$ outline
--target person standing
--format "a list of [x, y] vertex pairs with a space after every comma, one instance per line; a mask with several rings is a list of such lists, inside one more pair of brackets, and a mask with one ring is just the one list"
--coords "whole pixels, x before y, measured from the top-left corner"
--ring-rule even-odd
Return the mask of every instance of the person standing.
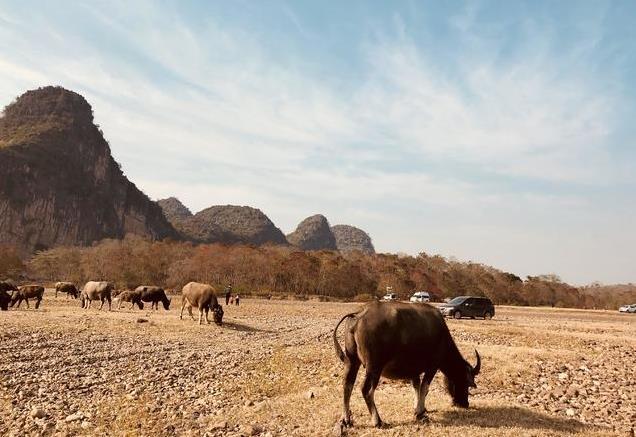
[[226, 306], [229, 305], [231, 296], [232, 286], [229, 284], [228, 284], [225, 290], [226, 291], [225, 296]]
[[235, 297], [235, 302], [236, 306], [239, 306], [240, 298], [238, 294]]

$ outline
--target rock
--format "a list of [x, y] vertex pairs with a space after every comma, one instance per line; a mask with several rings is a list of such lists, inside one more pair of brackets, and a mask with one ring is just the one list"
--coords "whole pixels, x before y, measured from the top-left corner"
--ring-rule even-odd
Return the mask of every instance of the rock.
[[138, 318], [136, 321], [136, 322], [141, 324], [142, 323], [146, 323], [149, 321], [146, 319], [142, 318]]
[[313, 391], [311, 390], [305, 393], [305, 398], [308, 399], [314, 399], [315, 397], [315, 395]]
[[46, 417], [46, 413], [43, 409], [36, 407], [35, 407], [31, 410], [30, 415], [30, 417], [34, 419], [41, 419], [45, 417]]
[[65, 422], [72, 422], [81, 420], [85, 418], [85, 415], [80, 411], [77, 412], [67, 416], [65, 419]]
[[214, 431], [217, 430], [222, 430], [226, 429], [228, 425], [227, 422], [228, 421], [220, 421], [222, 422], [217, 422], [213, 424], [210, 428], [210, 430]]
[[91, 427], [92, 425], [90, 421], [89, 421], [83, 420], [85, 421], [82, 421], [81, 425], [80, 425], [82, 429], [87, 429]]
[[356, 227], [348, 225], [336, 225], [331, 227], [331, 229], [336, 241], [336, 246], [338, 250], [345, 253], [355, 251], [359, 251], [368, 254], [374, 254], [375, 250], [370, 237], [366, 232]]
[[241, 432], [246, 435], [250, 436], [254, 436], [258, 435], [263, 432], [263, 427], [257, 424], [253, 424], [249, 425], [246, 425], [242, 427], [241, 428]]
[[26, 92], [4, 109], [4, 114], [0, 119], [0, 209], [3, 218], [0, 228], [0, 241], [28, 250], [58, 246], [86, 245], [105, 238], [124, 238], [128, 233], [155, 239], [170, 237], [177, 238], [178, 234], [163, 215], [161, 208], [128, 180], [112, 156], [110, 147], [94, 120], [91, 106], [81, 95], [60, 87], [49, 86]]
[[287, 236], [289, 243], [303, 250], [336, 250], [337, 248], [335, 237], [331, 230], [328, 221], [323, 215], [318, 214], [304, 219], [297, 227], [295, 231]]
[[576, 416], [574, 415], [576, 414], [574, 409], [570, 408], [566, 409], [566, 415], [570, 417]]

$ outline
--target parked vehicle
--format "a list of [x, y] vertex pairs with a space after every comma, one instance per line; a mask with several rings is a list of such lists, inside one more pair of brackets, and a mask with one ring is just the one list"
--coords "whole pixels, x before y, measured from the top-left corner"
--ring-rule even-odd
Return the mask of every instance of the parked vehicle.
[[397, 300], [397, 294], [393, 293], [388, 293], [383, 296], [382, 300], [387, 301], [393, 301]]
[[624, 305], [619, 308], [619, 312], [628, 313], [636, 313], [636, 304], [631, 304], [633, 305]]
[[421, 292], [416, 292], [409, 298], [410, 302], [417, 303], [421, 303], [430, 302], [431, 298], [430, 294], [429, 293], [424, 291], [419, 291]]
[[456, 319], [459, 319], [463, 317], [469, 317], [473, 318], [478, 317], [482, 317], [485, 319], [491, 319], [495, 314], [495, 309], [490, 299], [485, 297], [467, 296], [461, 296], [455, 298], [448, 302], [439, 306], [440, 311], [444, 317], [452, 317]]

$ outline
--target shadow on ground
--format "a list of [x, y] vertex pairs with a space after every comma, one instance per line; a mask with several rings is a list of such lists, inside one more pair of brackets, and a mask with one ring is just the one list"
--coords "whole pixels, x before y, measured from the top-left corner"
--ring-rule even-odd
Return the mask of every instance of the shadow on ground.
[[563, 432], [579, 432], [590, 427], [576, 420], [561, 418], [550, 416], [524, 408], [518, 407], [500, 407], [486, 406], [464, 410], [456, 409], [443, 412], [434, 416], [435, 423], [442, 425], [456, 425], [475, 426], [483, 428], [515, 427], [529, 429], [539, 429]]
[[268, 333], [275, 332], [269, 330], [257, 328], [247, 325], [236, 322], [224, 321], [223, 323], [223, 327], [243, 332], [259, 332]]

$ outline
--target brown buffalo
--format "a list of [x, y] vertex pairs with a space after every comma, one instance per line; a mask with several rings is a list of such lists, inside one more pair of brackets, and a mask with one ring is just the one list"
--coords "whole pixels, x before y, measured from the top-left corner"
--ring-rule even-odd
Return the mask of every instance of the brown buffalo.
[[136, 291], [129, 290], [125, 290], [117, 295], [115, 299], [118, 300], [118, 304], [117, 309], [120, 310], [122, 302], [127, 302], [131, 303], [130, 310], [134, 309], [134, 305], [137, 304], [140, 310], [143, 310], [144, 305], [141, 299], [141, 293]]
[[102, 301], [99, 310], [101, 310], [105, 302], [108, 301], [109, 307], [109, 312], [111, 309], [113, 285], [111, 283], [104, 281], [88, 281], [82, 289], [80, 297], [82, 308], [89, 309], [91, 305], [92, 301]]
[[71, 282], [57, 282], [55, 285], [55, 297], [57, 298], [59, 292], [67, 294], [67, 298], [71, 296], [76, 299], [79, 295], [79, 291], [78, 291], [76, 286]]
[[44, 292], [44, 287], [40, 285], [25, 285], [23, 286], [19, 286], [17, 290], [13, 292], [10, 305], [12, 308], [17, 302], [17, 309], [23, 300], [26, 301], [27, 308], [30, 308], [29, 299], [36, 299], [35, 309], [38, 309], [42, 300]]
[[202, 317], [205, 312], [205, 321], [209, 324], [208, 314], [211, 308], [213, 315], [214, 321], [217, 325], [221, 325], [224, 312], [216, 297], [214, 288], [207, 284], [198, 283], [194, 282], [190, 282], [183, 287], [182, 292], [182, 306], [180, 315], [180, 319], [182, 319], [184, 309], [187, 305], [189, 314], [193, 320], [192, 307], [198, 308], [199, 312], [199, 324], [202, 324]]
[[135, 291], [141, 294], [141, 301], [148, 302], [152, 302], [151, 309], [158, 309], [159, 302], [162, 302], [163, 306], [165, 310], [169, 310], [170, 300], [167, 296], [163, 288], [156, 286], [138, 286]]
[[[415, 420], [426, 421], [425, 399], [431, 382], [438, 370], [445, 375], [446, 387], [456, 406], [468, 408], [469, 387], [475, 387], [475, 377], [480, 371], [480, 358], [476, 350], [477, 362], [473, 368], [461, 355], [439, 310], [427, 304], [417, 305], [389, 302], [374, 302], [363, 306], [358, 312], [345, 315], [336, 326], [333, 335], [334, 346], [338, 357], [345, 365], [342, 427], [352, 426], [350, 397], [360, 365], [365, 367], [366, 373], [362, 388], [362, 393], [375, 427], [381, 427], [383, 423], [378, 413], [374, 400], [374, 392], [381, 377], [411, 381], [416, 393]], [[348, 320], [345, 331], [345, 350], [341, 349], [336, 336], [338, 327], [344, 320]]]

